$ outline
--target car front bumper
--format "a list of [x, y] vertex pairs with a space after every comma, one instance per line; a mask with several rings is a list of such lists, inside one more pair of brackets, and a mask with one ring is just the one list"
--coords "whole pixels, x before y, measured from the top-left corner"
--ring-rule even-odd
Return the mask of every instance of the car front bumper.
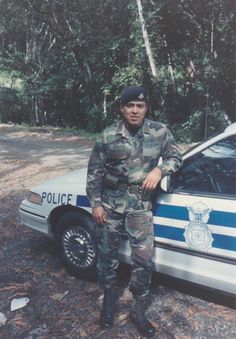
[[23, 200], [21, 204], [19, 210], [20, 220], [21, 224], [22, 224], [30, 228], [40, 232], [46, 235], [51, 238], [53, 237], [51, 233], [48, 221], [48, 217], [40, 213], [39, 209], [35, 208], [38, 206], [31, 203], [27, 200]]

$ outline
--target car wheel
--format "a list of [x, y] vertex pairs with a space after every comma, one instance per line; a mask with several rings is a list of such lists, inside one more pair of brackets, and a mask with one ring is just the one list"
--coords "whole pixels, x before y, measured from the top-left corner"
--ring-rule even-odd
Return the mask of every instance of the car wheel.
[[58, 221], [56, 227], [57, 233], [56, 231], [57, 240], [59, 247], [60, 255], [62, 262], [66, 268], [69, 273], [77, 277], [80, 277], [87, 280], [94, 280], [96, 277], [96, 264], [97, 242], [96, 236], [94, 228], [94, 224], [90, 218], [78, 212], [68, 212], [61, 217]]

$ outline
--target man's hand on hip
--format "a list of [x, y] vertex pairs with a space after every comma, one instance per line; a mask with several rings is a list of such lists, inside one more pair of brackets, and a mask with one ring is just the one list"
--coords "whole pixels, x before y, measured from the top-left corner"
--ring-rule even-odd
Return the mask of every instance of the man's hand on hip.
[[98, 224], [102, 224], [106, 221], [105, 214], [104, 210], [102, 206], [98, 206], [100, 207], [96, 207], [92, 208], [92, 214], [94, 221]]
[[153, 170], [149, 172], [144, 181], [143, 180], [142, 188], [150, 191], [154, 190], [156, 188], [162, 177], [162, 174], [160, 169], [158, 168], [154, 168]]

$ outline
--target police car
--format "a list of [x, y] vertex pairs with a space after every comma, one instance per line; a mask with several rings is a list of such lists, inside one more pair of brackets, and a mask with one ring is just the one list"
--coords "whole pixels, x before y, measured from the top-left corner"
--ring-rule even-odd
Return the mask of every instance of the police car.
[[[224, 132], [206, 141], [195, 146], [183, 155], [184, 162], [182, 168], [174, 175], [163, 178], [157, 196], [154, 208], [154, 216], [155, 248], [153, 258], [153, 270], [183, 280], [196, 283], [220, 291], [236, 295], [236, 122], [226, 128]], [[88, 279], [95, 274], [97, 239], [99, 228], [95, 226], [91, 216], [91, 208], [86, 193], [86, 168], [46, 182], [32, 189], [27, 199], [23, 201], [20, 206], [21, 223], [56, 240], [59, 246], [61, 258], [69, 271]], [[120, 248], [120, 261], [130, 263], [130, 248], [125, 233]]]

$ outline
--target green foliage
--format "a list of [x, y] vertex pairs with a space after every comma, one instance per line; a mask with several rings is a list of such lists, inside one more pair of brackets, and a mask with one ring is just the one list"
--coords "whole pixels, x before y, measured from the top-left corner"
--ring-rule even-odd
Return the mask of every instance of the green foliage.
[[20, 73], [15, 70], [8, 70], [10, 71], [5, 70], [0, 72], [0, 121], [3, 123], [11, 122], [16, 123], [21, 123], [28, 120], [29, 118], [27, 111], [22, 95], [23, 82], [20, 77]]
[[7, 87], [0, 87], [0, 122], [5, 123], [10, 123], [8, 122], [17, 123], [21, 123], [27, 120], [29, 117], [25, 108], [24, 104], [21, 99], [20, 95], [18, 91]]
[[206, 112], [200, 111], [195, 111], [184, 123], [180, 124], [176, 124], [172, 126], [172, 131], [176, 138], [180, 142], [194, 142], [203, 140], [209, 137], [217, 132], [221, 132], [225, 129], [228, 124], [227, 117], [223, 115], [221, 111], [218, 111], [213, 114], [211, 113], [206, 115]]
[[[0, 60], [2, 67], [0, 75], [0, 86], [15, 89], [11, 94], [4, 94], [0, 104], [0, 112], [1, 120], [15, 121], [86, 129], [90, 131], [99, 131], [118, 117], [120, 93], [125, 86], [132, 84], [143, 84], [147, 89], [150, 98], [149, 117], [168, 123], [179, 140], [198, 140], [220, 129], [226, 122], [226, 115], [232, 122], [236, 121], [235, 104], [236, 81], [235, 74], [236, 65], [235, 50], [236, 33], [234, 29], [235, 21], [234, 0], [204, 0], [158, 1], [142, 0], [143, 12], [160, 83], [153, 81], [135, 0], [85, 0], [75, 1], [61, 0], [25, 1], [1, 0], [0, 5], [1, 16], [0, 29]], [[205, 111], [213, 112], [206, 118]], [[165, 98], [164, 106], [160, 96]]]

